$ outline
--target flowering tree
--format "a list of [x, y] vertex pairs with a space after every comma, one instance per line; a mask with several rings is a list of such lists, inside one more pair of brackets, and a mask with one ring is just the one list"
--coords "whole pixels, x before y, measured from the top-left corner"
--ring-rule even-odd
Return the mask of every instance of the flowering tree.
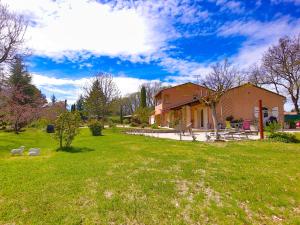
[[10, 72], [9, 76], [5, 80], [5, 84], [0, 89], [0, 99], [2, 119], [12, 125], [15, 132], [18, 133], [22, 128], [33, 120], [38, 118], [40, 113], [41, 107], [46, 103], [45, 97], [41, 93], [35, 86], [31, 84], [31, 77], [26, 70], [21, 58], [16, 58], [14, 62], [11, 65]]
[[5, 103], [3, 108], [4, 116], [4, 120], [10, 123], [12, 126], [15, 132], [18, 133], [21, 129], [23, 127], [39, 116], [39, 110], [38, 105], [39, 107], [42, 103], [43, 105], [43, 100], [41, 98], [37, 98], [33, 101], [31, 103], [27, 103], [29, 100], [29, 96], [25, 95], [22, 91], [22, 89], [12, 88], [6, 89], [6, 92], [3, 94], [5, 99]]

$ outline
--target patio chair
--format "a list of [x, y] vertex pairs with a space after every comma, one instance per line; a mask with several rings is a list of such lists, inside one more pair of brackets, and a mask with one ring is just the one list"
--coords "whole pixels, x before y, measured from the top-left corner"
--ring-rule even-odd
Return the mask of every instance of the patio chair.
[[251, 121], [249, 120], [244, 120], [242, 126], [243, 130], [246, 131], [251, 131], [250, 127], [251, 125]]

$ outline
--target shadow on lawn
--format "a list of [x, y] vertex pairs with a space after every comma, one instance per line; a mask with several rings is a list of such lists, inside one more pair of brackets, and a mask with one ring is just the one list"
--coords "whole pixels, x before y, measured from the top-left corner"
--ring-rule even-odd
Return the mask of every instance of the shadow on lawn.
[[95, 150], [90, 148], [84, 147], [62, 147], [64, 148], [60, 148], [56, 149], [56, 151], [60, 151], [72, 153], [81, 153], [94, 151]]

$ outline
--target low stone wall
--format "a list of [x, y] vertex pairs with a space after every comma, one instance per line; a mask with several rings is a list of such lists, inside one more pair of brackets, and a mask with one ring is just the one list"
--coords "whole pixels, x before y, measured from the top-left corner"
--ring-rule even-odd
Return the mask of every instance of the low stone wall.
[[131, 134], [129, 133], [142, 133], [140, 134], [145, 133], [179, 133], [179, 131], [170, 129], [169, 130], [165, 129], [155, 129], [139, 128], [128, 128], [123, 131], [125, 133]]

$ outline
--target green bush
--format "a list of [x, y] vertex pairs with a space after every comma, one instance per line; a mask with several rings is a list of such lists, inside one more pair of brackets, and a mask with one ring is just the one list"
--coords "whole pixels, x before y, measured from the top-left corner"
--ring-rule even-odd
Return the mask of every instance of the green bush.
[[268, 139], [274, 141], [282, 142], [287, 143], [295, 143], [299, 142], [294, 134], [283, 132], [275, 132], [277, 133], [273, 133], [268, 136]]
[[93, 136], [101, 136], [102, 134], [102, 130], [103, 126], [101, 122], [96, 120], [92, 120], [92, 122], [91, 120], [88, 126]]
[[155, 123], [151, 125], [151, 128], [154, 129], [159, 129], [158, 125]]
[[45, 119], [40, 119], [36, 120], [29, 124], [28, 127], [32, 128], [45, 129], [45, 127], [49, 124], [49, 120]]
[[130, 123], [131, 128], [132, 127], [137, 127], [139, 124], [133, 121]]
[[147, 108], [146, 108], [139, 107], [141, 108], [137, 109], [135, 113], [138, 121], [140, 124], [144, 124], [142, 123], [147, 124], [149, 122], [149, 118], [151, 114], [151, 109]]
[[139, 126], [142, 128], [148, 127], [150, 125], [147, 123], [143, 123]]
[[113, 116], [110, 118], [110, 122], [111, 121], [115, 124], [120, 124], [121, 123], [120, 116]]
[[280, 124], [274, 121], [275, 122], [270, 123], [265, 127], [265, 131], [270, 132], [272, 134], [276, 133], [277, 131], [281, 129], [281, 128]]
[[128, 119], [124, 119], [123, 122], [123, 124], [129, 124], [129, 120]]
[[289, 126], [289, 129], [295, 129], [296, 127], [296, 122], [292, 120], [291, 120], [287, 121], [287, 122]]
[[108, 124], [109, 128], [113, 128], [117, 126], [116, 125], [113, 121], [114, 120], [108, 120]]

